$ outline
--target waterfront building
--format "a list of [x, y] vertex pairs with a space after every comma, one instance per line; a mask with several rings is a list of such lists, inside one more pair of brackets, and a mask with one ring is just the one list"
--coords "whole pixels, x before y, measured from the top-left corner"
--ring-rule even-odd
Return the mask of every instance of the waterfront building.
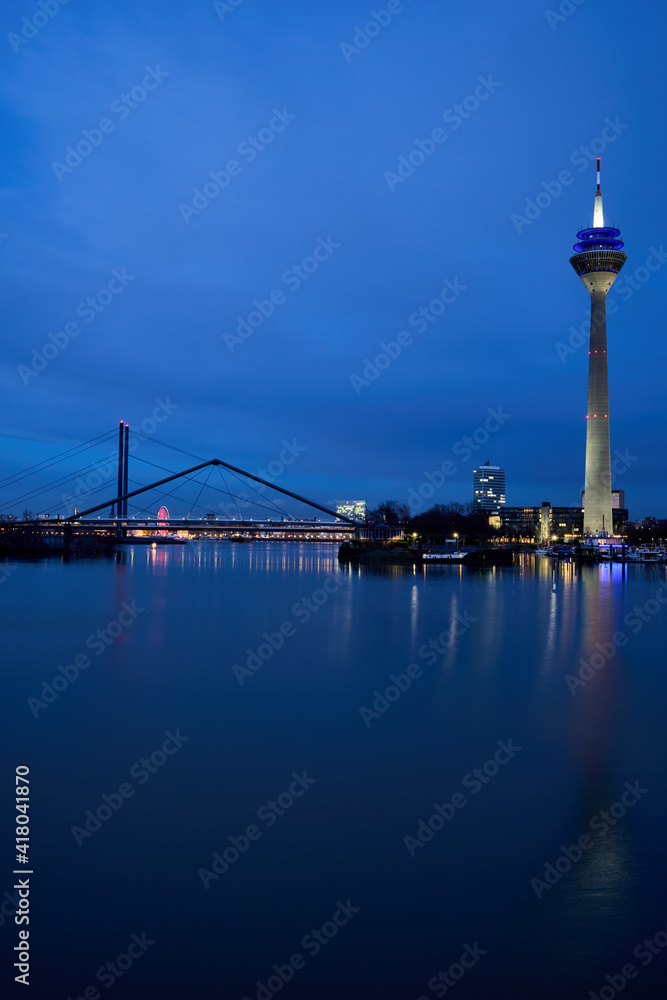
[[473, 508], [483, 510], [496, 511], [505, 506], [506, 499], [505, 494], [505, 470], [491, 465], [489, 461], [473, 471]]
[[[580, 507], [566, 507], [552, 506], [546, 501], [540, 505], [529, 507], [505, 507], [498, 512], [497, 518], [502, 537], [527, 541], [537, 540], [546, 543], [555, 539], [567, 541], [580, 539], [585, 535], [584, 518], [584, 510]], [[628, 518], [628, 510], [624, 508], [612, 509], [612, 532], [618, 536], [622, 533]]]
[[611, 468], [606, 321], [606, 295], [628, 257], [621, 250], [624, 245], [619, 238], [620, 230], [604, 225], [602, 199], [600, 185], [600, 158], [597, 162], [597, 188], [595, 198], [593, 228], [578, 231], [578, 241], [574, 246], [575, 254], [569, 261], [590, 295], [591, 305], [586, 449], [585, 478], [586, 505], [584, 509], [584, 534], [602, 537], [613, 531], [611, 484]]

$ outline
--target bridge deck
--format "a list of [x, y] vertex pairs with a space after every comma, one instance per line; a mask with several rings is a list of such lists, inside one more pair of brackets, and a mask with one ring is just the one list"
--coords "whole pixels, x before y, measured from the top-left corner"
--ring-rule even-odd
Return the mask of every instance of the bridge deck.
[[353, 525], [342, 522], [328, 522], [313, 520], [291, 521], [176, 519], [169, 520], [122, 518], [96, 518], [67, 522], [57, 519], [43, 519], [27, 522], [12, 522], [12, 527], [22, 526], [29, 527], [44, 535], [60, 535], [66, 531], [74, 534], [91, 534], [107, 536], [114, 536], [118, 533], [154, 534], [162, 530], [191, 537], [204, 536], [236, 536], [297, 538], [302, 537], [316, 537], [340, 540], [350, 537], [356, 531]]

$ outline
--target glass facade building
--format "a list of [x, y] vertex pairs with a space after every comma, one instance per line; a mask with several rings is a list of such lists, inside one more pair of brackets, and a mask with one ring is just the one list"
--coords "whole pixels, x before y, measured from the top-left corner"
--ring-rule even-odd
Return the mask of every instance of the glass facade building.
[[336, 513], [358, 521], [365, 521], [367, 512], [367, 501], [359, 500], [357, 501], [348, 501], [337, 503], [336, 508]]

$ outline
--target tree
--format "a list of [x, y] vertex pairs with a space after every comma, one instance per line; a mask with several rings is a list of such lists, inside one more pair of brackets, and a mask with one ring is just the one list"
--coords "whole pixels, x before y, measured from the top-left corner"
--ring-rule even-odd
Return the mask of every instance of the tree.
[[497, 529], [490, 526], [488, 511], [477, 509], [471, 504], [463, 504], [455, 502], [444, 505], [438, 504], [413, 518], [410, 525], [412, 529], [424, 535], [435, 536], [452, 539], [455, 535], [470, 544], [488, 540], [498, 535]]
[[403, 527], [407, 526], [410, 520], [410, 512], [409, 507], [405, 504], [392, 499], [381, 503], [375, 508], [368, 512], [368, 520], [372, 523], [379, 524], [383, 523], [389, 526], [398, 527]]

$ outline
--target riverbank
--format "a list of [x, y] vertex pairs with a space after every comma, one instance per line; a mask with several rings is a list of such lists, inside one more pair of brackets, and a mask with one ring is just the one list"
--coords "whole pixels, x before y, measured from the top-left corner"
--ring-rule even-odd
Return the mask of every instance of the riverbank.
[[117, 539], [93, 533], [73, 533], [64, 529], [57, 532], [49, 533], [37, 526], [22, 525], [18, 526], [4, 526], [0, 532], [0, 557], [33, 559], [55, 555], [91, 557], [110, 554], [114, 551]]
[[[338, 554], [338, 561], [342, 563], [365, 565], [422, 565], [426, 563], [421, 547], [403, 544], [376, 546], [361, 542], [350, 541], [341, 544]], [[507, 548], [477, 548], [467, 550], [464, 559], [452, 561], [453, 565], [481, 566], [512, 565], [515, 557], [519, 553], [518, 547], [512, 546]]]

